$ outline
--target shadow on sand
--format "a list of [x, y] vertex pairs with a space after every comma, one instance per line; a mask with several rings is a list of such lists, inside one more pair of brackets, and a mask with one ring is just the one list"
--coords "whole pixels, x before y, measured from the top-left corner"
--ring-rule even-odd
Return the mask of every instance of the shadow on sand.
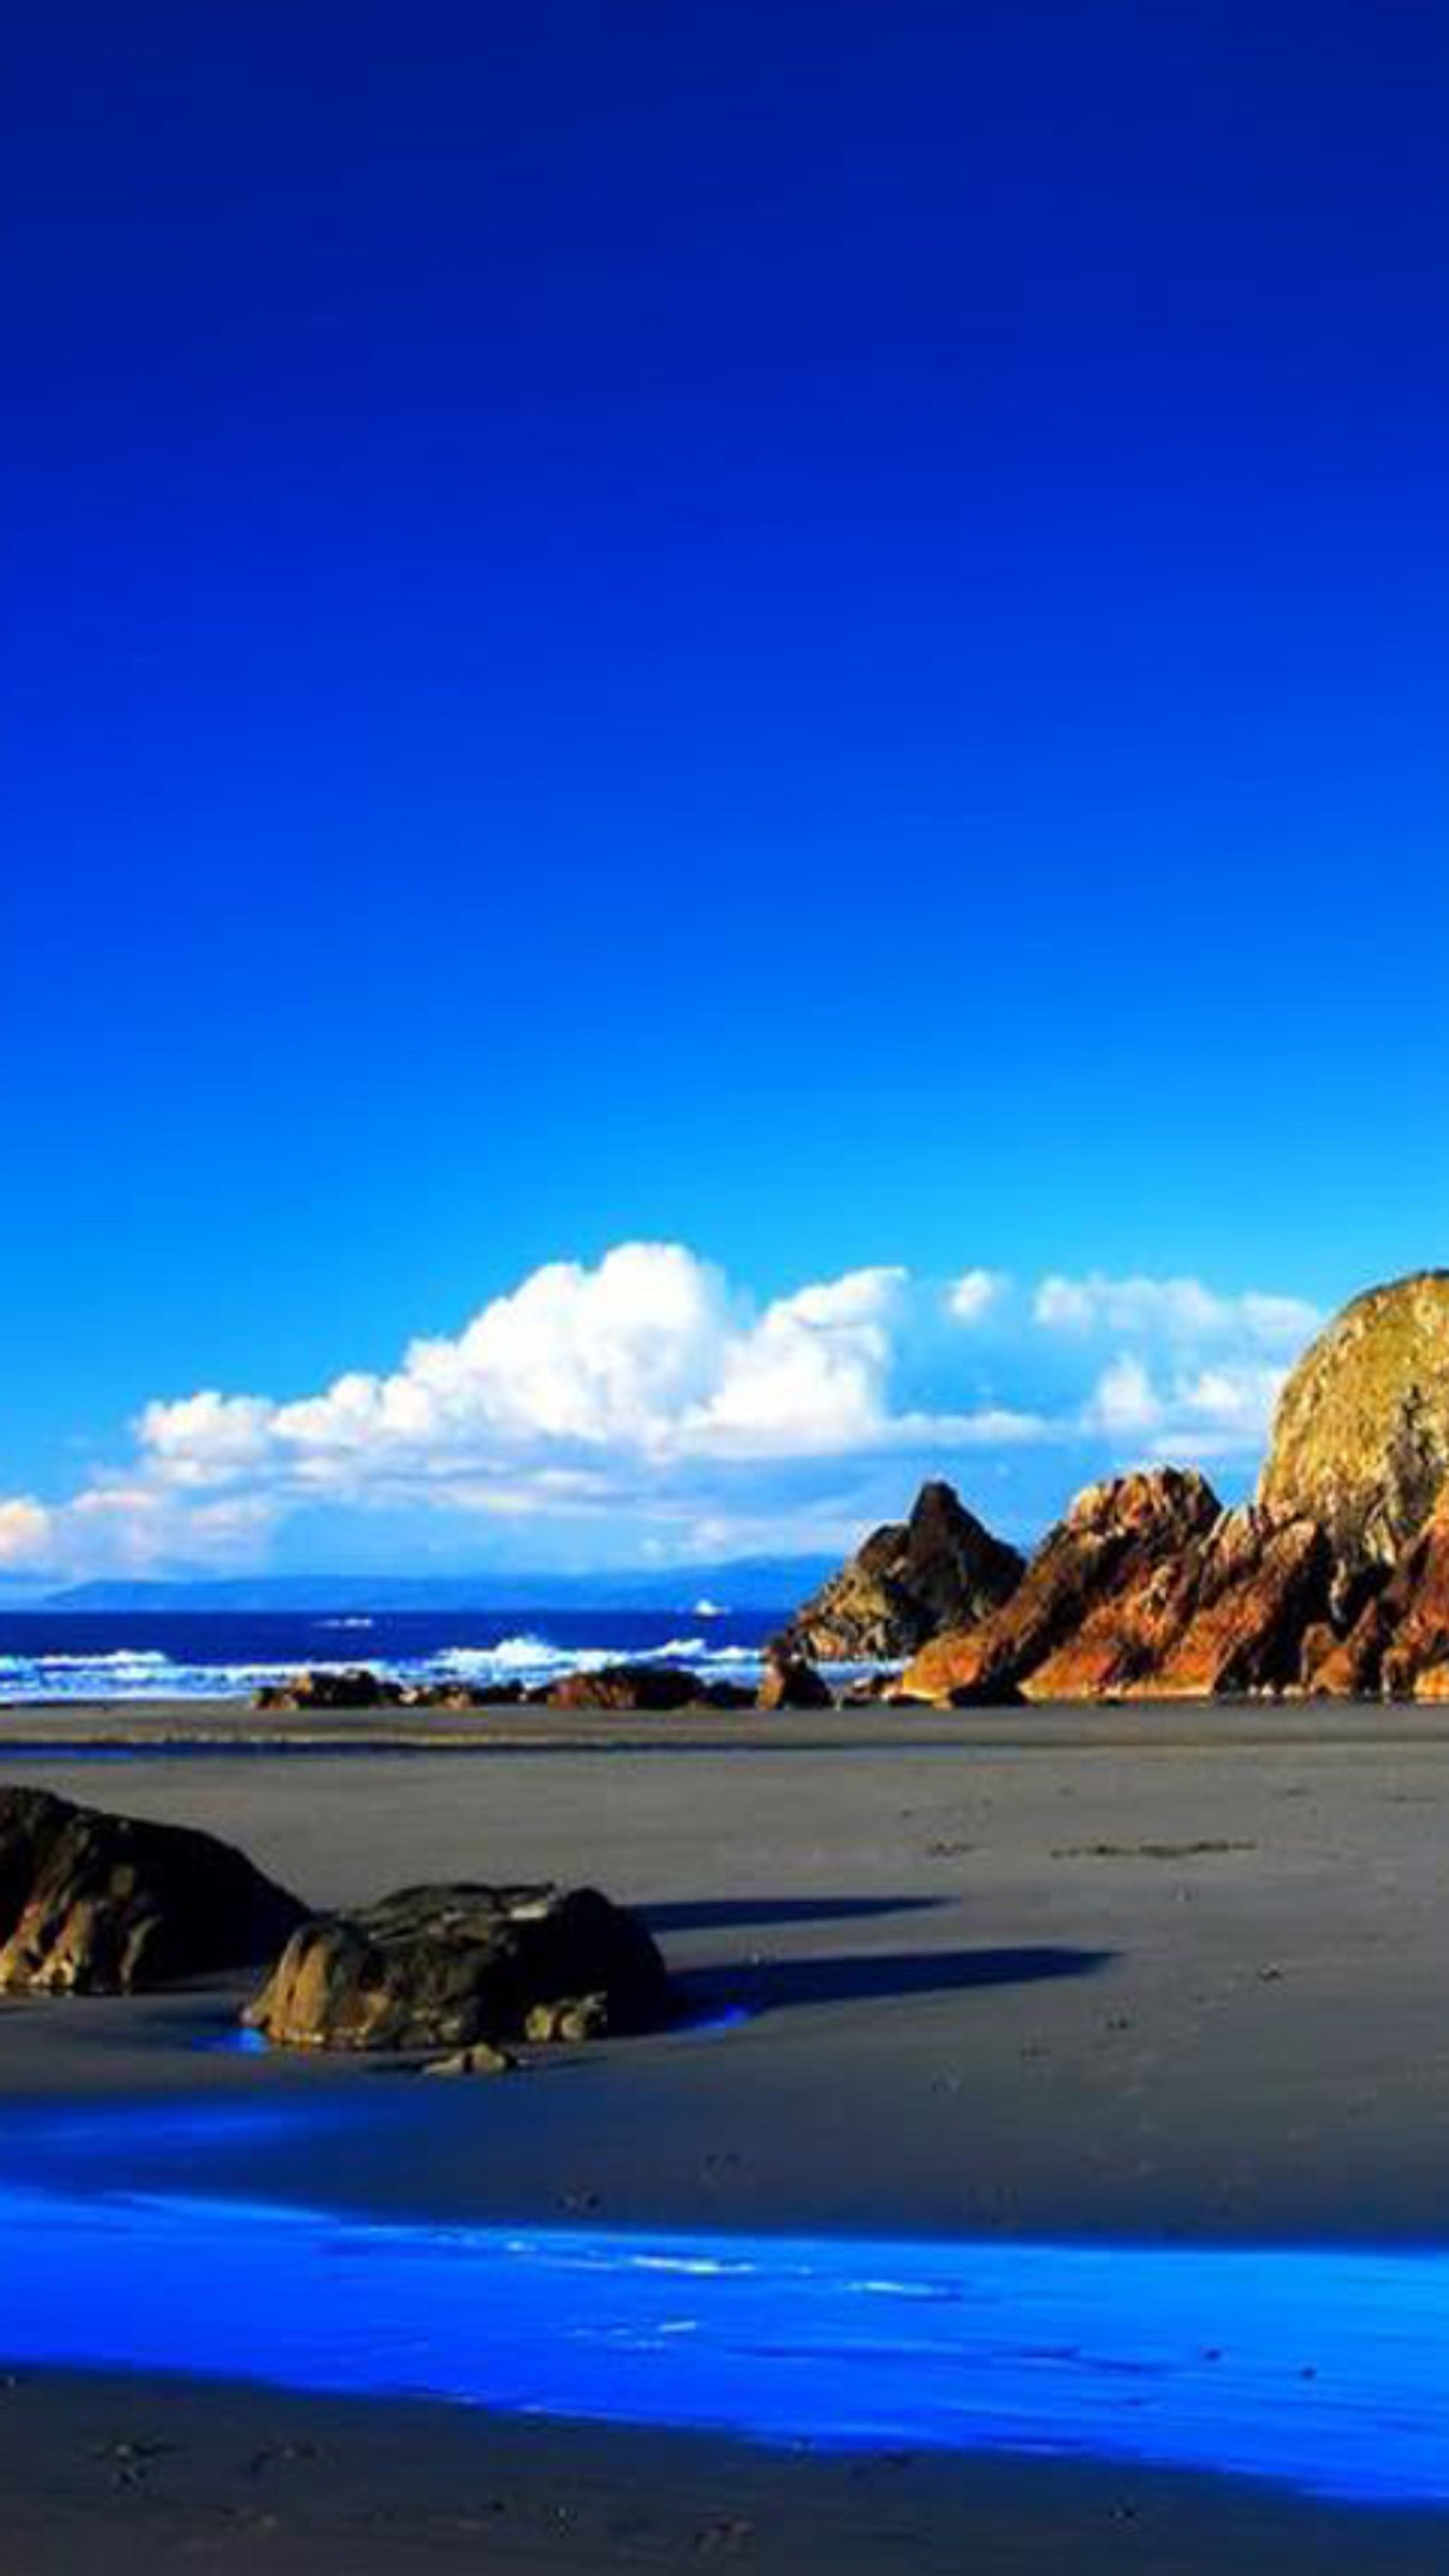
[[676, 1984], [692, 2012], [719, 2012], [735, 2006], [756, 2015], [803, 2005], [865, 2000], [888, 2001], [1096, 1974], [1112, 1962], [1115, 1952], [1060, 1945], [1038, 1945], [929, 1952], [898, 1952], [750, 1962], [680, 1974]]
[[904, 1895], [862, 1898], [823, 1895], [811, 1897], [766, 1897], [669, 1902], [647, 1905], [638, 1910], [655, 1935], [757, 1924], [783, 1924], [867, 1918], [929, 1910], [945, 1901], [935, 1896]]

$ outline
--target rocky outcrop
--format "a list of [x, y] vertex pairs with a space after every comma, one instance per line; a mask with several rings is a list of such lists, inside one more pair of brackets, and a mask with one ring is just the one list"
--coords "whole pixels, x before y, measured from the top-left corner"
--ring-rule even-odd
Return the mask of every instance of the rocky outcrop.
[[924, 1485], [907, 1521], [879, 1527], [840, 1571], [807, 1602], [773, 1643], [782, 1655], [816, 1662], [895, 1661], [909, 1656], [942, 1631], [960, 1629], [993, 1612], [1013, 1593], [1025, 1564], [1018, 1551], [997, 1539], [963, 1506], [950, 1484], [937, 1481]]
[[235, 1849], [205, 1832], [107, 1814], [28, 1787], [0, 1791], [0, 1988], [93, 1994], [124, 1993], [181, 1978], [255, 1964], [275, 1951], [305, 1917], [305, 1909]]
[[445, 1884], [405, 1889], [363, 1909], [316, 1918], [296, 1931], [244, 2019], [281, 2046], [334, 2050], [461, 2051], [528, 2038], [570, 2038], [649, 2029], [667, 2020], [671, 1998], [662, 1958], [643, 1923], [595, 1890]]
[[1305, 1634], [1327, 1612], [1335, 1573], [1333, 1553], [1323, 1532], [1310, 1520], [1275, 1523], [1254, 1508], [1229, 1513], [1189, 1556], [1158, 1647], [1129, 1695], [1156, 1698], [1201, 1698], [1282, 1692], [1298, 1682]]
[[696, 1674], [683, 1668], [650, 1663], [623, 1663], [595, 1671], [570, 1673], [529, 1693], [531, 1704], [567, 1711], [595, 1710], [634, 1713], [664, 1713], [702, 1702], [705, 1688]]
[[255, 1693], [253, 1705], [260, 1712], [322, 1713], [363, 1711], [385, 1708], [463, 1712], [482, 1707], [518, 1704], [520, 1694], [517, 1684], [444, 1680], [404, 1683], [379, 1675], [368, 1667], [344, 1668], [317, 1667], [300, 1672], [279, 1683], [264, 1685]]
[[1302, 1679], [1306, 1692], [1316, 1697], [1371, 1696], [1439, 1700], [1449, 1695], [1449, 1502], [1447, 1498], [1404, 1552], [1386, 1582], [1369, 1597], [1345, 1635], [1318, 1629], [1305, 1643]]
[[804, 1659], [772, 1651], [767, 1660], [755, 1703], [762, 1710], [827, 1709], [834, 1705], [832, 1692], [822, 1676]]
[[1121, 1477], [1088, 1488], [1043, 1543], [1011, 1598], [986, 1621], [939, 1636], [915, 1657], [902, 1675], [903, 1692], [937, 1702], [978, 1703], [1023, 1692], [1037, 1696], [1033, 1678], [1096, 1624], [1091, 1643], [1082, 1651], [1080, 1691], [1094, 1696], [1118, 1685], [1113, 1678], [1124, 1649], [1109, 1607], [1135, 1598], [1154, 1575], [1169, 1585], [1189, 1549], [1206, 1537], [1222, 1516], [1220, 1503], [1201, 1475], [1165, 1467]]
[[265, 1685], [256, 1692], [253, 1705], [260, 1711], [323, 1712], [341, 1710], [362, 1710], [398, 1704], [402, 1695], [398, 1684], [384, 1679], [367, 1667], [339, 1668], [321, 1667], [294, 1674], [284, 1682]]
[[1305, 1633], [1327, 1610], [1334, 1564], [1326, 1540], [1311, 1521], [1276, 1525], [1250, 1509], [1227, 1513], [1176, 1556], [1108, 1591], [1079, 1632], [1026, 1679], [1023, 1686], [1032, 1699], [1146, 1698], [1193, 1699], [1282, 1691], [1298, 1682]]
[[1431, 1270], [1359, 1296], [1328, 1326], [1293, 1372], [1280, 1400], [1269, 1458], [1260, 1483], [1259, 1500], [1276, 1519], [1305, 1517], [1318, 1521], [1348, 1574], [1367, 1565], [1391, 1565], [1422, 1529], [1449, 1480], [1449, 1272]]

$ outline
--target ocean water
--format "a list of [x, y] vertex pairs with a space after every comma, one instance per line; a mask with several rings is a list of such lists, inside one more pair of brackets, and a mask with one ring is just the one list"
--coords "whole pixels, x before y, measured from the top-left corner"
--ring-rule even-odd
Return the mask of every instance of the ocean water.
[[0, 1702], [35, 1704], [121, 1699], [247, 1698], [260, 1687], [306, 1667], [358, 1667], [407, 1682], [513, 1683], [520, 1692], [575, 1671], [592, 1671], [619, 1660], [683, 1663], [708, 1678], [751, 1680], [759, 1674], [763, 1644], [789, 1613], [780, 1612], [522, 1611], [360, 1614], [126, 1612], [113, 1614], [31, 1611], [0, 1614]]

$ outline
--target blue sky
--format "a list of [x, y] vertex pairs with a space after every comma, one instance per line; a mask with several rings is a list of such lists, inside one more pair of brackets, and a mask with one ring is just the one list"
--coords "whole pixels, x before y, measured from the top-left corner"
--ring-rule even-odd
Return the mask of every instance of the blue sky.
[[[635, 0], [491, 0], [481, 8], [82, 4], [9, 29], [0, 159], [12, 461], [5, 478], [0, 1053], [7, 1107], [0, 1303], [0, 1547], [21, 1576], [44, 1565], [536, 1561], [750, 1543], [828, 1543], [939, 1462], [1021, 1528], [1131, 1445], [1197, 1447], [1240, 1490], [1292, 1333], [1365, 1281], [1444, 1256], [1440, 957], [1445, 929], [1449, 181], [1441, 145], [1449, 28], [1436, 12], [1325, 5], [637, 5]], [[451, 1448], [320, 1465], [285, 1416], [352, 1372], [384, 1385], [558, 1262], [586, 1284], [563, 1337], [589, 1388], [632, 1365], [596, 1333], [626, 1244], [686, 1249], [633, 1267], [647, 1346], [661, 1280], [705, 1317], [660, 1424], [580, 1408], [502, 1431], [493, 1375]], [[698, 1428], [780, 1301], [862, 1273], [848, 1327], [885, 1336], [830, 1428], [762, 1395], [753, 1453]], [[160, 1411], [202, 1395], [272, 1406], [264, 1455], [219, 1460], [211, 1416]], [[1088, 1322], [1040, 1322], [1043, 1282], [1094, 1283]], [[970, 1329], [946, 1330], [959, 1281], [1009, 1280]], [[1135, 1300], [1130, 1283], [1203, 1282], [1208, 1306]], [[1272, 1351], [1244, 1296], [1290, 1300]], [[1048, 1426], [987, 1441], [993, 1413]]]

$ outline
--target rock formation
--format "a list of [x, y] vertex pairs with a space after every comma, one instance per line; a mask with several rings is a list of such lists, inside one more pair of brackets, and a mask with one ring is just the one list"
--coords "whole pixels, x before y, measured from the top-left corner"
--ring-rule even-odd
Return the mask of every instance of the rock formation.
[[1334, 1562], [1323, 1533], [1309, 1520], [1274, 1524], [1253, 1508], [1225, 1513], [1175, 1553], [1133, 1570], [1107, 1590], [1075, 1635], [1020, 1680], [1024, 1694], [1036, 1700], [1112, 1697], [1166, 1699], [1276, 1692], [1293, 1687], [1299, 1678], [1305, 1633], [1327, 1614]]
[[829, 1708], [833, 1706], [833, 1694], [822, 1676], [803, 1658], [779, 1652], [775, 1647], [768, 1655], [756, 1702], [759, 1709], [768, 1711]]
[[480, 1707], [517, 1704], [520, 1694], [516, 1683], [470, 1683], [455, 1679], [404, 1683], [377, 1674], [368, 1667], [340, 1668], [319, 1667], [298, 1672], [284, 1681], [262, 1686], [254, 1696], [253, 1706], [260, 1712], [328, 1713], [393, 1708], [463, 1712]]
[[679, 1667], [645, 1663], [622, 1663], [595, 1671], [570, 1673], [529, 1693], [531, 1704], [569, 1711], [591, 1710], [633, 1713], [668, 1712], [704, 1701], [704, 1687], [695, 1673]]
[[1280, 1400], [1270, 1454], [1259, 1488], [1259, 1501], [1276, 1519], [1307, 1517], [1319, 1522], [1345, 1569], [1392, 1564], [1425, 1524], [1449, 1478], [1449, 1272], [1431, 1270], [1359, 1296], [1328, 1326], [1293, 1372]]
[[232, 1847], [205, 1832], [103, 1813], [29, 1787], [0, 1791], [0, 1989], [119, 1994], [182, 1977], [256, 1964], [274, 1953], [305, 1917], [305, 1909]]
[[316, 1918], [296, 1931], [244, 2019], [271, 2039], [286, 2046], [340, 2050], [459, 2051], [526, 2038], [569, 2038], [648, 2029], [667, 2020], [670, 1998], [664, 1963], [646, 1927], [595, 1890], [445, 1884], [406, 1889], [361, 1909]]
[[284, 1682], [263, 1685], [254, 1696], [254, 1706], [260, 1711], [324, 1711], [365, 1709], [398, 1704], [402, 1694], [398, 1685], [365, 1667], [343, 1669], [323, 1667], [296, 1673]]
[[1120, 1610], [1153, 1575], [1169, 1583], [1189, 1548], [1207, 1535], [1221, 1517], [1221, 1505], [1201, 1475], [1166, 1467], [1121, 1477], [1088, 1488], [1042, 1544], [1012, 1596], [987, 1619], [943, 1634], [922, 1649], [902, 1675], [902, 1690], [910, 1696], [939, 1701], [996, 1699], [1026, 1691], [1037, 1671], [1093, 1631], [1081, 1652], [1079, 1689], [1089, 1696], [1110, 1688], [1122, 1648]]
[[1367, 1595], [1357, 1617], [1343, 1634], [1325, 1622], [1305, 1640], [1302, 1674], [1304, 1689], [1314, 1697], [1449, 1698], [1449, 1500], [1447, 1496], [1400, 1558], [1387, 1581]]
[[934, 1481], [923, 1486], [908, 1520], [879, 1527], [848, 1562], [804, 1605], [774, 1643], [783, 1654], [812, 1661], [892, 1661], [905, 1658], [943, 1630], [961, 1628], [993, 1611], [1014, 1592], [1025, 1562], [1017, 1551], [997, 1539], [963, 1506], [950, 1484]]

